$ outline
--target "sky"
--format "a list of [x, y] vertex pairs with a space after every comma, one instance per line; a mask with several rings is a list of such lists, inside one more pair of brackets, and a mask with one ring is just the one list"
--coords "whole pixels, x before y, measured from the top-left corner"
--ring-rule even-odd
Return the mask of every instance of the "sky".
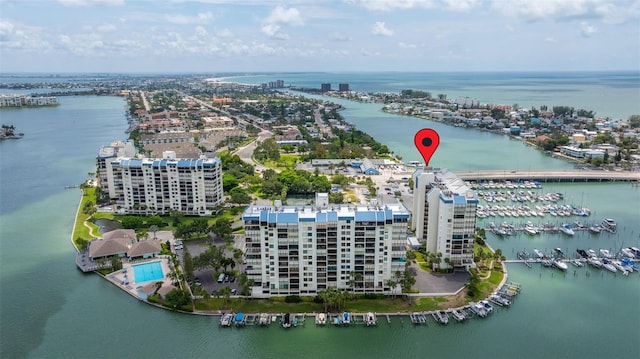
[[610, 71], [625, 70], [640, 71], [640, 0], [257, 0], [0, 0], [0, 72], [178, 72], [355, 71]]

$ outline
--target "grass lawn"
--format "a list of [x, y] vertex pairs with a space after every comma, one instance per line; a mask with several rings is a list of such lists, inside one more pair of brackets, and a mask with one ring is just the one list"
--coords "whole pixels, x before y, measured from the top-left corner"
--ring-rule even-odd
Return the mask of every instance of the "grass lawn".
[[[77, 213], [74, 225], [73, 233], [72, 237], [75, 242], [78, 237], [84, 240], [88, 240], [94, 238], [89, 235], [89, 229], [83, 224], [89, 219], [89, 215], [83, 213], [82, 208], [84, 208], [85, 203], [89, 201], [95, 202], [95, 187], [90, 187], [85, 190], [86, 194], [82, 195], [81, 201], [79, 207], [80, 210]], [[87, 222], [88, 225], [93, 228], [93, 233], [97, 234], [99, 228], [91, 222]]]
[[[207, 299], [201, 299], [196, 301], [196, 309], [203, 311], [226, 311], [230, 310], [248, 313], [259, 313], [263, 312], [272, 313], [283, 313], [287, 312], [304, 313], [320, 312], [324, 311], [324, 304], [306, 300], [300, 303], [285, 303], [282, 298], [262, 299], [251, 299], [235, 298], [226, 300], [223, 298], [211, 298]], [[390, 297], [382, 299], [363, 299], [349, 300], [342, 309], [359, 313], [373, 312], [382, 313], [394, 313], [403, 312], [424, 311], [440, 309], [445, 309], [451, 306], [460, 306], [467, 303], [460, 302], [465, 300], [464, 295], [459, 295], [451, 298], [446, 297], [424, 298], [413, 298], [409, 301], [402, 297]]]

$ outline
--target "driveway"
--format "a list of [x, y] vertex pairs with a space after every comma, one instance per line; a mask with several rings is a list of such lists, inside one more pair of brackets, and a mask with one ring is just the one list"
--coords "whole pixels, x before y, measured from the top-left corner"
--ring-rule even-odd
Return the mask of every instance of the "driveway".
[[417, 263], [413, 263], [410, 267], [415, 274], [416, 284], [412, 287], [422, 293], [434, 294], [438, 293], [449, 294], [457, 292], [460, 289], [464, 287], [468, 280], [469, 274], [465, 272], [458, 272], [443, 274], [436, 274], [422, 270]]

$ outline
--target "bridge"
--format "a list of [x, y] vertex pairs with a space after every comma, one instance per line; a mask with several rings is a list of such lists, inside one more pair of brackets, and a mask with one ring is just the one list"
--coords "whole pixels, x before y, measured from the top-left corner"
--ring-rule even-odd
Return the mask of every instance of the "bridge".
[[467, 171], [455, 172], [458, 177], [464, 180], [471, 181], [490, 181], [488, 180], [517, 182], [524, 181], [551, 182], [631, 182], [640, 183], [640, 172], [621, 172], [603, 171], [581, 170], [544, 170], [522, 171], [492, 170], [481, 170], [477, 171]]

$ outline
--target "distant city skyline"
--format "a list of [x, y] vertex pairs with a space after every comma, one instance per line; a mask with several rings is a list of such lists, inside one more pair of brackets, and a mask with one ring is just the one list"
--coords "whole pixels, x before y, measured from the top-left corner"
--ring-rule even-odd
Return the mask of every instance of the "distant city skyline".
[[364, 71], [612, 71], [625, 70], [640, 71], [640, 0], [302, 0], [279, 1], [259, 0], [50, 0], [1, 0], [0, 5], [0, 72], [207, 72]]

